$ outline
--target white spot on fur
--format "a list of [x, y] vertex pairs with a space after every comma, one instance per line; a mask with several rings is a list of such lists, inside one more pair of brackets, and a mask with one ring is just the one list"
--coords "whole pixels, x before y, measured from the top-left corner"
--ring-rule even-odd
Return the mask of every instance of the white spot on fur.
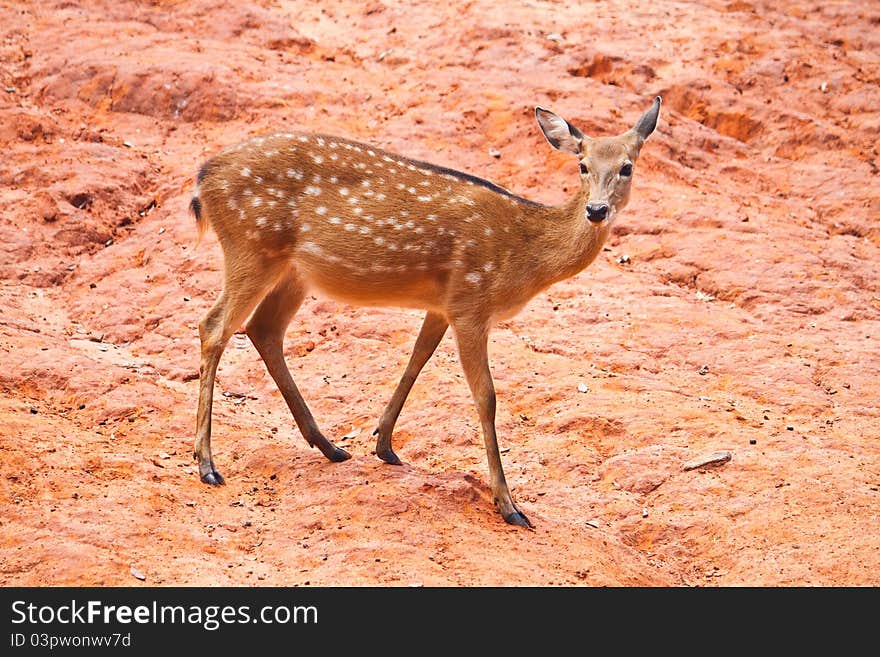
[[348, 196], [350, 192], [349, 188], [343, 187], [338, 190], [338, 193], [342, 196]]
[[490, 262], [488, 262], [483, 265], [483, 269], [486, 273], [490, 272], [494, 269], [494, 265]]
[[427, 195], [421, 195], [417, 197], [418, 200], [422, 202], [428, 202], [432, 200], [432, 197]]
[[301, 244], [300, 249], [308, 253], [316, 255], [322, 255], [323, 251], [321, 247], [318, 244], [308, 241]]
[[361, 183], [362, 186], [366, 188], [368, 188], [371, 186], [371, 182], [368, 180], [363, 180]]
[[349, 223], [344, 225], [345, 230], [351, 232], [355, 230], [356, 228], [357, 227], [353, 224]]
[[368, 234], [372, 231], [371, 230], [368, 226], [361, 226], [359, 230], [360, 234]]
[[493, 233], [493, 229], [490, 227], [486, 227], [484, 232], [486, 236], [491, 236]]
[[329, 219], [329, 223], [337, 225], [342, 223], [342, 222], [341, 218], [337, 217], [334, 216]]
[[304, 232], [302, 233], [308, 232], [311, 230], [311, 226], [307, 223], [303, 223], [300, 227], [300, 232]]
[[315, 210], [316, 214], [324, 216], [327, 212], [327, 208], [324, 206], [317, 206]]
[[260, 197], [254, 197], [252, 200], [252, 206], [254, 207], [258, 207], [263, 204], [263, 199]]
[[330, 153], [329, 158], [333, 161], [338, 161], [339, 158], [337, 153], [333, 152], [335, 153]]
[[323, 156], [319, 155], [313, 155], [312, 158], [314, 162], [314, 163], [319, 165], [323, 163], [325, 161], [324, 160]]
[[380, 246], [384, 244], [385, 240], [382, 236], [378, 236], [374, 238], [375, 245], [376, 244]]
[[325, 145], [325, 141], [323, 138], [319, 137], [315, 140], [318, 145], [323, 147]]
[[292, 168], [288, 168], [286, 172], [287, 177], [292, 178], [298, 181], [302, 181], [304, 177], [304, 173], [300, 170]]
[[268, 222], [267, 218], [262, 216], [261, 216], [256, 219], [256, 225], [261, 228], [266, 226]]
[[313, 196], [317, 196], [321, 194], [321, 188], [314, 186], [310, 186], [305, 187], [304, 193]]
[[250, 168], [246, 167], [245, 167], [241, 169], [241, 175], [246, 178], [251, 176], [251, 172]]

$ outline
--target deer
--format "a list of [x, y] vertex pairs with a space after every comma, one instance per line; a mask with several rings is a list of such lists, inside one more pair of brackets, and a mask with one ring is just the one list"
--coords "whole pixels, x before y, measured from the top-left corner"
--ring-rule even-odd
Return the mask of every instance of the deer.
[[351, 455], [330, 441], [321, 431], [289, 371], [283, 351], [285, 331], [309, 292], [314, 291], [346, 304], [416, 309], [426, 312], [409, 360], [375, 430], [377, 457], [389, 465], [403, 464], [392, 448], [392, 433], [415, 380], [451, 326], [461, 365], [480, 419], [494, 503], [506, 523], [527, 528], [534, 526], [515, 502], [505, 480], [495, 427], [496, 396], [488, 358], [488, 333], [498, 322], [513, 317], [539, 292], [582, 271], [597, 258], [618, 214], [629, 202], [634, 168], [644, 142], [657, 126], [661, 101], [658, 95], [632, 128], [616, 136], [589, 137], [561, 116], [538, 105], [533, 112], [544, 137], [554, 149], [577, 157], [581, 177], [576, 194], [562, 205], [548, 205], [525, 199], [492, 182], [466, 173], [398, 155], [372, 145], [332, 135], [307, 132], [280, 132], [250, 138], [207, 159], [198, 170], [190, 208], [196, 219], [199, 241], [210, 225], [223, 252], [223, 287], [215, 303], [199, 323], [201, 354], [194, 454], [202, 481], [213, 486], [225, 484], [211, 454], [211, 416], [216, 370], [227, 342], [242, 325], [283, 397], [303, 438], [332, 462], [346, 461]]

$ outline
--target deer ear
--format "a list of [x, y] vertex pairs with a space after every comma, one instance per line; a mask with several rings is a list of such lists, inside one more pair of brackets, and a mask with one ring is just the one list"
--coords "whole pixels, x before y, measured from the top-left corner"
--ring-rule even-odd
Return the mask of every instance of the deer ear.
[[639, 136], [642, 141], [646, 140], [651, 133], [655, 130], [658, 120], [661, 103], [661, 96], [656, 96], [651, 107], [639, 120], [632, 130]]
[[564, 119], [551, 111], [537, 106], [535, 112], [536, 119], [546, 139], [555, 149], [565, 152], [569, 152], [576, 155], [580, 153], [581, 145], [585, 137], [579, 130]]

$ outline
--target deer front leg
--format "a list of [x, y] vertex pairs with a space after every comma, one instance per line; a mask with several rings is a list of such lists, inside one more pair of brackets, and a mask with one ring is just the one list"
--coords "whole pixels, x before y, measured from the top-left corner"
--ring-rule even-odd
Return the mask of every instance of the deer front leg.
[[462, 366], [479, 414], [488, 461], [494, 501], [505, 521], [510, 524], [531, 528], [532, 524], [525, 515], [516, 506], [509, 491], [503, 471], [495, 429], [496, 398], [487, 354], [488, 327], [484, 325], [475, 325], [465, 322], [456, 322], [454, 326]]
[[446, 331], [448, 323], [444, 317], [435, 313], [427, 312], [405, 371], [381, 417], [378, 428], [373, 433], [378, 436], [376, 447], [376, 455], [388, 464], [400, 465], [401, 461], [393, 451], [391, 439], [394, 427], [408, 395], [421, 370], [433, 354]]

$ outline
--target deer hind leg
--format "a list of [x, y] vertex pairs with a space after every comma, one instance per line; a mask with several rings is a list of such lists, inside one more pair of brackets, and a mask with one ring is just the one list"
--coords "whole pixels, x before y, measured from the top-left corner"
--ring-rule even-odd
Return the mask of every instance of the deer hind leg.
[[300, 393], [289, 371], [283, 352], [283, 341], [286, 328], [303, 301], [305, 290], [295, 271], [290, 269], [260, 303], [246, 326], [246, 332], [259, 353], [289, 408], [299, 429], [310, 446], [318, 448], [326, 458], [334, 462], [345, 461], [351, 457], [346, 451], [337, 447], [321, 433], [306, 403]]
[[399, 415], [409, 393], [416, 379], [424, 366], [433, 354], [446, 331], [448, 323], [444, 317], [435, 313], [427, 312], [409, 361], [404, 373], [381, 417], [378, 428], [374, 431], [374, 435], [378, 435], [376, 450], [376, 455], [382, 460], [389, 464], [400, 465], [401, 461], [393, 451], [391, 440], [393, 430]]
[[211, 420], [214, 386], [218, 364], [229, 339], [279, 277], [280, 267], [264, 262], [248, 262], [239, 257], [234, 268], [227, 265], [225, 273], [224, 287], [217, 301], [200, 323], [199, 328], [201, 343], [200, 383], [194, 458], [198, 460], [201, 480], [212, 485], [222, 485], [225, 478], [216, 470], [211, 451]]
[[496, 436], [495, 423], [496, 398], [488, 360], [487, 344], [488, 338], [488, 328], [481, 324], [464, 321], [453, 323], [457, 341], [461, 363], [479, 413], [487, 456], [494, 501], [505, 521], [510, 524], [533, 528], [532, 524], [525, 515], [517, 507], [513, 500], [504, 475]]

